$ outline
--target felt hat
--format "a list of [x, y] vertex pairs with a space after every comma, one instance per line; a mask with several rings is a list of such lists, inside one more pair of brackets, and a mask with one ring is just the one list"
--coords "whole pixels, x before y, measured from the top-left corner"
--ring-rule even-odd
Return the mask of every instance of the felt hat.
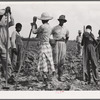
[[87, 24], [86, 29], [90, 29], [92, 32], [92, 28], [91, 25], [88, 25]]
[[65, 15], [60, 15], [58, 21], [63, 20], [66, 22], [68, 21], [65, 19]]
[[40, 15], [42, 16], [37, 18], [40, 20], [50, 20], [54, 18], [52, 17], [46, 12], [45, 12]]

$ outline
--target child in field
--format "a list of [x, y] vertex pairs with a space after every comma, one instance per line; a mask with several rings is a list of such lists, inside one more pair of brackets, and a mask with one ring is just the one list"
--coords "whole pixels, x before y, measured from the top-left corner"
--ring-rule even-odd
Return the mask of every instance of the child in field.
[[21, 23], [17, 23], [15, 29], [17, 30], [13, 32], [11, 36], [12, 50], [12, 55], [11, 59], [14, 72], [17, 72], [20, 66], [22, 57], [23, 45], [23, 41], [22, 40], [19, 32], [20, 32], [22, 28], [22, 24]]

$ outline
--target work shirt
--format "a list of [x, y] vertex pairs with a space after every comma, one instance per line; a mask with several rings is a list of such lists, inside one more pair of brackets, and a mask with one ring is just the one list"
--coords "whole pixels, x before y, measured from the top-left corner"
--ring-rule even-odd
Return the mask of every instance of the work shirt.
[[78, 35], [76, 38], [76, 42], [81, 43], [82, 39], [82, 37]]
[[95, 46], [97, 43], [93, 34], [91, 33], [86, 32], [84, 33], [83, 33], [82, 46], [85, 45], [83, 46], [87, 46], [91, 44], [91, 45]]
[[11, 36], [11, 40], [12, 48], [17, 48], [16, 45], [16, 44], [21, 45], [23, 44], [22, 41], [20, 34], [16, 31], [14, 31]]
[[49, 24], [47, 23], [46, 23], [42, 25], [37, 29], [37, 36], [38, 34], [37, 38], [39, 38], [41, 42], [49, 42], [49, 40], [51, 32], [51, 28]]
[[[0, 47], [3, 48], [1, 47], [6, 48], [7, 44], [7, 20], [6, 16], [3, 16], [1, 20], [0, 21]], [[14, 20], [12, 16], [10, 16], [10, 20], [11, 20], [9, 23], [9, 27], [14, 25]], [[8, 48], [12, 47], [11, 46], [10, 41], [10, 37], [8, 37]]]
[[65, 26], [62, 26], [58, 25], [54, 27], [52, 31], [53, 38], [56, 39], [61, 39], [63, 37], [65, 40], [67, 36], [68, 38], [69, 36], [69, 32]]

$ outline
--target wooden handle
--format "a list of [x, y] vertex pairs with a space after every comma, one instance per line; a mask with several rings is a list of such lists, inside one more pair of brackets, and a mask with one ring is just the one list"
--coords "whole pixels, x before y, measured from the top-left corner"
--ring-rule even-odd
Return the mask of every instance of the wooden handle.
[[9, 28], [8, 30], [9, 26], [9, 14], [7, 12], [7, 39], [6, 52], [6, 86], [7, 86], [8, 74], [8, 49], [9, 51], [8, 46], [9, 32]]

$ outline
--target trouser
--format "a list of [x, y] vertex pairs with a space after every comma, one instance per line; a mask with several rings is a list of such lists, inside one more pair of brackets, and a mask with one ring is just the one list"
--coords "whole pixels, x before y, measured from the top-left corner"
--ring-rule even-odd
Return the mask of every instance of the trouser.
[[12, 61], [13, 71], [17, 72], [15, 71], [18, 71], [19, 68], [21, 63], [22, 63], [22, 46], [17, 46], [17, 52], [18, 50], [17, 55], [13, 52], [12, 51], [11, 63]]
[[77, 46], [78, 55], [82, 55], [82, 48], [81, 43], [78, 43]]
[[6, 79], [6, 71], [7, 69], [7, 79], [10, 78], [12, 72], [12, 68], [9, 52], [8, 55], [8, 67], [6, 68], [6, 50], [4, 47], [0, 48], [0, 57], [2, 65], [3, 70], [3, 74]]
[[60, 78], [63, 72], [63, 68], [62, 67], [64, 66], [59, 65], [58, 68], [58, 78]]
[[86, 80], [89, 81], [91, 80], [90, 69], [90, 62], [91, 64], [92, 73], [94, 81], [96, 81], [98, 78], [97, 69], [98, 65], [96, 55], [95, 48], [91, 45], [89, 45], [87, 51], [87, 59], [86, 57], [87, 61], [87, 71]]
[[58, 75], [59, 78], [62, 74], [63, 72], [63, 67], [65, 64], [66, 50], [66, 43], [64, 42], [60, 42], [60, 41], [56, 43], [55, 47], [53, 47], [53, 58], [54, 62]]
[[100, 58], [100, 44], [96, 50], [96, 54], [97, 58], [98, 61]]
[[55, 68], [58, 75], [58, 79], [59, 78], [62, 76], [63, 72], [63, 68], [64, 64], [55, 64]]

